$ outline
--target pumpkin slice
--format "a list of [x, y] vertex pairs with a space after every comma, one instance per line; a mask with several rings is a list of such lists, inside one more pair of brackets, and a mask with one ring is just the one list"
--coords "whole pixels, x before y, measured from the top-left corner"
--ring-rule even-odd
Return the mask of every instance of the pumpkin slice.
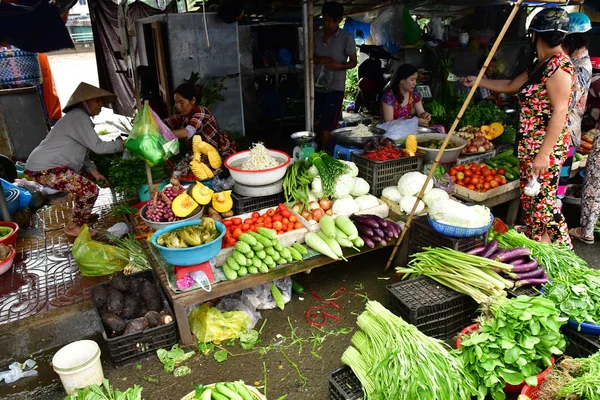
[[199, 206], [197, 202], [189, 195], [185, 192], [176, 197], [172, 202], [171, 206], [173, 212], [176, 216], [181, 218], [185, 218], [191, 215]]
[[500, 123], [499, 122], [495, 122], [491, 124], [490, 127], [497, 137], [503, 134], [504, 130], [504, 126]]
[[225, 213], [231, 210], [233, 206], [231, 195], [231, 191], [223, 191], [225, 192], [214, 193], [212, 199], [212, 206], [217, 212], [221, 213]]
[[196, 202], [201, 205], [206, 205], [210, 203], [213, 197], [214, 191], [200, 182], [196, 182], [196, 183], [189, 191], [189, 193]]

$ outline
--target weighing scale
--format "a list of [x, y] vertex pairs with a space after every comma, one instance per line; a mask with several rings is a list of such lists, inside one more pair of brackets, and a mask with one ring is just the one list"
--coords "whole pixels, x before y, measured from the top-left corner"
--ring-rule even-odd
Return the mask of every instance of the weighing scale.
[[238, 194], [245, 197], [263, 197], [273, 195], [279, 193], [283, 191], [283, 179], [278, 181], [267, 185], [259, 186], [250, 186], [235, 182], [233, 187], [233, 191]]
[[295, 133], [291, 135], [291, 139], [297, 144], [293, 151], [293, 157], [294, 162], [299, 160], [303, 160], [307, 159], [310, 155], [316, 152], [317, 146], [313, 139], [317, 136], [314, 132], [306, 131], [301, 131]]

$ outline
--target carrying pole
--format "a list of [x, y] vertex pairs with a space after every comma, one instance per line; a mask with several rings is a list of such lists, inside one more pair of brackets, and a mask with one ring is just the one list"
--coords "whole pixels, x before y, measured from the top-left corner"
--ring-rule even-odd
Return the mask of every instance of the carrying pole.
[[[482, 79], [484, 74], [495, 54], [507, 31], [524, 1], [525, 0], [517, 0], [506, 22], [498, 36], [467, 97], [464, 102], [443, 143], [436, 157], [425, 182], [418, 196], [419, 201], [423, 197], [426, 187], [431, 180], [442, 155], [454, 133], [458, 125], [473, 97]], [[389, 270], [394, 260], [398, 250], [402, 242], [410, 228], [419, 202], [416, 201], [409, 215], [404, 228], [394, 247], [391, 255], [384, 270], [385, 271]], [[556, 1], [546, 0], [540, 2], [551, 3], [556, 3]]]

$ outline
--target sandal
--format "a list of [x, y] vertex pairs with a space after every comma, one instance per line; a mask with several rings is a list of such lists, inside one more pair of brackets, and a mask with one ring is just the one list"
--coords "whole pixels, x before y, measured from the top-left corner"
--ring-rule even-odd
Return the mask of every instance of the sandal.
[[580, 228], [573, 228], [568, 230], [568, 232], [571, 237], [576, 239], [584, 243], [589, 245], [593, 245], [594, 243], [594, 239], [589, 239], [582, 236]]

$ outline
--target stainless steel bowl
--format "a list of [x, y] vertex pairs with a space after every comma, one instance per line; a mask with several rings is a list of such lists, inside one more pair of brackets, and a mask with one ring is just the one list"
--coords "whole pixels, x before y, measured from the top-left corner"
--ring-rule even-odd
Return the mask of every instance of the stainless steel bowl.
[[311, 141], [316, 137], [316, 133], [309, 131], [300, 131], [291, 135], [291, 139], [298, 143], [307, 143]]
[[[452, 136], [450, 140], [456, 147], [450, 149], [446, 149], [441, 156], [439, 163], [444, 164], [454, 162], [458, 159], [462, 149], [466, 146], [466, 141], [460, 137]], [[448, 136], [445, 134], [433, 133], [417, 134], [417, 143], [423, 143], [432, 140], [443, 140]], [[427, 147], [423, 147], [418, 145], [417, 148], [420, 152], [425, 153], [425, 161], [434, 161], [440, 149], [432, 149]]]
[[367, 127], [372, 134], [372, 136], [359, 137], [351, 136], [355, 127], [346, 127], [344, 128], [337, 129], [331, 132], [331, 136], [335, 143], [346, 146], [352, 146], [362, 148], [366, 142], [373, 139], [378, 140], [382, 140], [386, 132], [384, 129], [373, 127]]

